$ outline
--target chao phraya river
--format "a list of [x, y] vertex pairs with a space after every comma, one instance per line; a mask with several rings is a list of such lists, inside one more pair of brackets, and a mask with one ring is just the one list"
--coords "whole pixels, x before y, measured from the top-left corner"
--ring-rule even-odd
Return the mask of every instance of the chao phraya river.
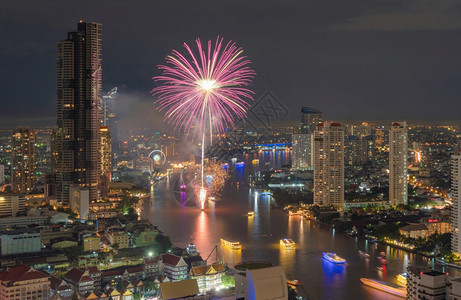
[[[230, 267], [243, 260], [260, 260], [283, 266], [288, 278], [299, 280], [301, 284], [298, 288], [300, 294], [313, 299], [402, 299], [362, 285], [359, 278], [366, 277], [396, 283], [395, 275], [405, 271], [407, 265], [426, 265], [430, 262], [426, 258], [384, 245], [374, 245], [361, 238], [351, 237], [321, 224], [294, 216], [289, 216], [278, 209], [271, 209], [271, 196], [262, 195], [262, 191], [249, 188], [245, 183], [246, 174], [260, 168], [275, 166], [286, 163], [289, 159], [284, 152], [280, 153], [271, 152], [259, 155], [259, 164], [255, 164], [251, 161], [258, 156], [245, 156], [245, 166], [240, 168], [230, 163], [231, 178], [224, 188], [223, 195], [217, 202], [208, 202], [205, 211], [200, 211], [190, 190], [181, 191], [179, 182], [187, 183], [193, 181], [192, 175], [173, 174], [169, 179], [153, 184], [150, 198], [144, 198], [142, 216], [170, 236], [172, 243], [176, 246], [185, 248], [190, 242], [194, 242], [204, 260], [217, 244], [221, 255]], [[337, 266], [322, 259], [323, 251], [333, 251], [348, 261], [344, 266]], [[232, 250], [220, 245], [220, 238], [238, 241], [243, 245], [242, 250]], [[296, 250], [283, 250], [278, 242], [283, 238], [291, 238], [296, 244]], [[385, 252], [388, 263], [381, 271], [377, 269], [380, 265], [378, 258], [381, 252]], [[371, 256], [368, 260], [360, 256], [358, 250], [367, 251]], [[248, 211], [254, 211], [255, 215], [251, 217], [247, 216]], [[450, 269], [445, 271], [460, 273]]]

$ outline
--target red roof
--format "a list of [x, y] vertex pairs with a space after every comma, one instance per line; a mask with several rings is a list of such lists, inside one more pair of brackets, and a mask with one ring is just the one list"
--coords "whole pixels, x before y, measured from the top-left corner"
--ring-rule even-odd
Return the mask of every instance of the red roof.
[[6, 281], [13, 282], [29, 280], [44, 278], [48, 278], [50, 276], [40, 271], [38, 271], [29, 266], [25, 265], [19, 265], [14, 267], [9, 268], [4, 272], [0, 272], [0, 281]]
[[84, 270], [76, 268], [72, 268], [71, 270], [67, 272], [64, 276], [64, 278], [73, 283], [86, 282], [93, 281], [93, 279], [87, 275], [86, 275]]
[[89, 274], [99, 274], [100, 272], [100, 271], [96, 266], [92, 266], [88, 268], [87, 269]]
[[163, 263], [170, 264], [168, 265], [176, 266], [179, 262], [181, 258], [181, 257], [171, 254], [167, 253], [162, 255]]

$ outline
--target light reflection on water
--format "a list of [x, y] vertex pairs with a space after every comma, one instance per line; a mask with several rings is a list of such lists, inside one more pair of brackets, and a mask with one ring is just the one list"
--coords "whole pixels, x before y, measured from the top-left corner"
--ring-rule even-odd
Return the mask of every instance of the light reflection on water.
[[[395, 276], [405, 271], [406, 267], [413, 264], [427, 264], [427, 259], [382, 245], [369, 244], [365, 239], [351, 237], [330, 228], [297, 216], [290, 217], [276, 209], [270, 209], [271, 199], [261, 195], [255, 196], [257, 189], [249, 189], [242, 183], [237, 184], [239, 175], [234, 166], [230, 165], [231, 181], [224, 189], [222, 198], [215, 203], [209, 202], [205, 211], [201, 212], [191, 199], [181, 193], [175, 194], [173, 190], [177, 179], [174, 177], [154, 185], [150, 198], [144, 200], [143, 217], [169, 235], [175, 246], [184, 247], [191, 241], [195, 243], [203, 258], [207, 257], [217, 244], [221, 256], [232, 266], [243, 260], [264, 260], [283, 266], [289, 278], [300, 280], [299, 290], [314, 299], [400, 299], [391, 295], [365, 287], [360, 282], [361, 277], [380, 279], [395, 282]], [[276, 159], [279, 164], [288, 160], [289, 154], [260, 152], [259, 157], [259, 168], [269, 168], [264, 164], [267, 156], [269, 160]], [[348, 260], [346, 266], [337, 266], [323, 260], [321, 254], [326, 251], [333, 251]], [[220, 245], [220, 237], [242, 242], [243, 249], [238, 251], [227, 248]], [[296, 250], [285, 250], [280, 248], [279, 241], [283, 238], [292, 238], [296, 244]], [[382, 250], [386, 254], [388, 265], [381, 271], [376, 270], [381, 264], [377, 258]], [[247, 155], [245, 163], [249, 170], [255, 167], [250, 162], [259, 155]], [[368, 252], [372, 258], [366, 259], [358, 255], [358, 249]], [[249, 210], [255, 211], [254, 217], [246, 216]], [[191, 180], [184, 175], [184, 180]], [[215, 261], [212, 255], [210, 262]]]

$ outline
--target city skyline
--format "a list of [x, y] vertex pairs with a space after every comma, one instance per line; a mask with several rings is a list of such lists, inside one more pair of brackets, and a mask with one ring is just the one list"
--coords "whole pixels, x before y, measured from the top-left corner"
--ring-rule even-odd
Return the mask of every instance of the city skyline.
[[[114, 86], [118, 86], [122, 125], [130, 124], [138, 128], [140, 123], [160, 130], [164, 123], [153, 121], [160, 115], [155, 112], [149, 92], [155, 86], [150, 79], [159, 74], [155, 68], [171, 50], [197, 38], [210, 39], [217, 35], [234, 40], [245, 49], [245, 54], [253, 60], [258, 77], [254, 83], [255, 99], [270, 89], [290, 110], [289, 120], [296, 121], [299, 105], [307, 105], [324, 111], [328, 120], [401, 120], [456, 121], [460, 90], [457, 84], [457, 54], [461, 48], [461, 44], [452, 38], [461, 28], [458, 9], [448, 2], [443, 1], [436, 5], [410, 4], [378, 5], [369, 10], [362, 2], [323, 4], [292, 2], [288, 6], [278, 7], [272, 2], [265, 2], [264, 6], [236, 1], [234, 5], [200, 2], [189, 3], [172, 1], [168, 4], [156, 2], [127, 6], [127, 15], [123, 15], [118, 8], [124, 4], [115, 2], [110, 6], [92, 3], [90, 10], [83, 5], [67, 7], [57, 2], [49, 1], [50, 10], [41, 10], [38, 4], [21, 5], [6, 1], [2, 3], [1, 18], [16, 30], [0, 32], [0, 38], [7, 46], [0, 57], [3, 67], [0, 74], [5, 80], [1, 83], [4, 123], [19, 119], [25, 122], [38, 119], [49, 125], [54, 117], [54, 42], [60, 38], [60, 33], [79, 20], [101, 22], [105, 28], [104, 71], [103, 91], [108, 91]], [[171, 13], [191, 25], [185, 28], [164, 17]], [[191, 9], [201, 21], [196, 23], [187, 15]], [[230, 11], [218, 23], [215, 15], [222, 15], [224, 11]], [[29, 67], [27, 73], [16, 71], [24, 69], [26, 61]], [[269, 22], [273, 17], [277, 20], [282, 26]], [[144, 22], [132, 22], [137, 15]], [[146, 18], [149, 11], [153, 12], [155, 17]], [[214, 9], [213, 17], [205, 18]], [[341, 10], [332, 10], [336, 4]], [[27, 90], [17, 84], [27, 85]], [[33, 21], [39, 25], [31, 26]], [[427, 15], [433, 18], [422, 18]]]

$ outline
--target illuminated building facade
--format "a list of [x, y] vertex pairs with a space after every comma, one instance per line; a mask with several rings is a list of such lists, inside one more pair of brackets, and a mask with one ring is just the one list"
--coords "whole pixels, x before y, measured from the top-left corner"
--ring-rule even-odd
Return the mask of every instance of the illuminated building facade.
[[18, 266], [10, 267], [0, 273], [0, 299], [7, 300], [18, 300], [27, 299], [46, 300], [50, 299], [50, 275], [36, 270], [33, 268], [23, 264]]
[[107, 198], [109, 191], [109, 187], [111, 178], [112, 150], [111, 138], [111, 134], [107, 126], [101, 126], [100, 129], [100, 174], [101, 174], [100, 178], [100, 182], [101, 198]]
[[344, 204], [344, 132], [341, 124], [332, 122], [325, 122], [317, 125], [314, 135], [314, 204], [321, 205], [334, 205], [342, 208]]
[[322, 112], [316, 109], [308, 107], [302, 107], [301, 112], [301, 120], [299, 128], [300, 133], [308, 134], [312, 134], [315, 131], [317, 124], [321, 123], [324, 121], [324, 117]]
[[307, 170], [313, 168], [313, 155], [312, 157], [313, 134], [292, 134], [292, 168], [295, 170]]
[[11, 143], [12, 147], [11, 152], [11, 170], [12, 188], [14, 192], [25, 194], [29, 193], [33, 190], [35, 183], [35, 135], [34, 131], [27, 127], [18, 127], [13, 133], [11, 137]]
[[368, 164], [374, 164], [375, 160], [375, 141], [373, 135], [363, 136], [348, 135], [345, 139], [345, 164], [352, 166], [360, 166]]
[[301, 112], [301, 120], [299, 126], [292, 136], [292, 168], [295, 170], [313, 170], [313, 137], [316, 125], [323, 122], [323, 113], [320, 111], [312, 108], [306, 107], [302, 107]]
[[460, 243], [461, 237], [461, 230], [460, 226], [461, 206], [460, 204], [461, 196], [460, 190], [461, 186], [461, 154], [451, 155], [451, 195], [453, 204], [451, 210], [452, 234], [452, 239], [451, 243], [452, 251], [456, 253], [461, 254], [461, 247]]
[[407, 204], [408, 200], [407, 183], [407, 154], [408, 150], [407, 141], [408, 143], [407, 127], [405, 122], [394, 122], [390, 128], [389, 133], [389, 197], [391, 205], [394, 206], [401, 204]]
[[98, 182], [100, 178], [100, 166], [99, 157], [100, 145], [99, 130], [100, 122], [99, 113], [101, 81], [101, 24], [80, 22], [77, 27], [77, 31], [68, 33], [68, 38], [57, 43], [58, 50], [57, 55], [57, 120], [56, 145], [57, 201], [67, 206], [69, 199], [69, 191], [71, 186], [76, 184], [89, 190], [90, 202], [96, 201], [98, 197]]
[[25, 200], [24, 196], [19, 195], [15, 194], [9, 195], [3, 194], [5, 195], [0, 195], [0, 216], [1, 218], [8, 217], [15, 217], [19, 215], [25, 215]]

